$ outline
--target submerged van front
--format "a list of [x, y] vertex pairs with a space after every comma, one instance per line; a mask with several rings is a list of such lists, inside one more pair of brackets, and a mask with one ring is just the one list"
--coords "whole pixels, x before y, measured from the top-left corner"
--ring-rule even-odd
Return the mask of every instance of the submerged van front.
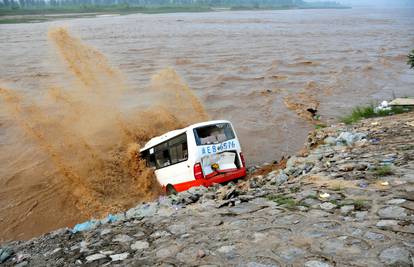
[[209, 186], [215, 183], [221, 183], [242, 177], [246, 175], [246, 168], [240, 144], [234, 129], [229, 121], [220, 120], [218, 121], [211, 121], [195, 124], [183, 129], [172, 131], [158, 137], [151, 139], [141, 150], [141, 155], [147, 162], [148, 166], [155, 168], [155, 174], [159, 182], [168, 192], [181, 191], [187, 190], [191, 187], [200, 185]]

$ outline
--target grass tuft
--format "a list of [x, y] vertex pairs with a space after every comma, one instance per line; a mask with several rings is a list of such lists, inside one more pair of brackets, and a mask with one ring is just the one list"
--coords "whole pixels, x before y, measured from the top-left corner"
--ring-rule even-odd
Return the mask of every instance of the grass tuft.
[[342, 188], [341, 184], [337, 184], [333, 186], [332, 189], [334, 191], [342, 191], [343, 190], [343, 186]]
[[298, 204], [293, 198], [280, 195], [271, 195], [273, 196], [268, 196], [268, 199], [275, 202], [279, 205], [283, 206], [289, 209], [291, 209], [295, 208]]
[[364, 210], [368, 208], [368, 205], [366, 201], [359, 199], [358, 200], [354, 200], [353, 203], [355, 210], [359, 211]]
[[376, 167], [374, 170], [374, 173], [378, 176], [386, 176], [394, 174], [392, 169], [389, 165], [385, 165], [383, 166]]
[[300, 191], [300, 187], [293, 187], [289, 189], [291, 193], [296, 193]]
[[315, 127], [316, 130], [322, 129], [327, 127], [327, 125], [322, 123], [318, 124], [316, 124]]
[[361, 106], [354, 108], [350, 114], [340, 119], [343, 123], [347, 124], [351, 124], [367, 118], [382, 117], [387, 116], [404, 113], [414, 110], [413, 109], [412, 107], [403, 107], [397, 106], [393, 107], [392, 106], [390, 110], [375, 110], [375, 106], [372, 104], [368, 106]]

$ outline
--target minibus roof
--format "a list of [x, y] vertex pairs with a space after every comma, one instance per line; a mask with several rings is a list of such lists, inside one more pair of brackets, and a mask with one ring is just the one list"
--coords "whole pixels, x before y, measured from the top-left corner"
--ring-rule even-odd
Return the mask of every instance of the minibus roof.
[[161, 143], [181, 134], [187, 132], [185, 131], [190, 130], [196, 128], [213, 124], [224, 123], [230, 123], [229, 121], [225, 120], [211, 120], [213, 121], [209, 121], [193, 124], [185, 128], [174, 130], [153, 138], [149, 140], [141, 150], [140, 148], [140, 152], [142, 152]]

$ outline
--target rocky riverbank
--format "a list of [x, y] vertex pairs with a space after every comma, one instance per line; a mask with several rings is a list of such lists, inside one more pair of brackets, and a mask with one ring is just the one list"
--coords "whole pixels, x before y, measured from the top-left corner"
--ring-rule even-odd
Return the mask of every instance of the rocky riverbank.
[[0, 260], [6, 266], [74, 266], [84, 264], [94, 266], [110, 265], [121, 266], [303, 266], [311, 267], [344, 266], [414, 266], [414, 112], [395, 116], [365, 120], [352, 126], [338, 125], [318, 130], [310, 134], [305, 148], [299, 155], [290, 158], [283, 169], [277, 169], [278, 165], [267, 165], [255, 171], [250, 179], [209, 188], [193, 188], [176, 196], [162, 197], [156, 202], [141, 205], [103, 221], [95, 221], [91, 229], [75, 233], [69, 229], [62, 229], [31, 240], [3, 244], [0, 253]]

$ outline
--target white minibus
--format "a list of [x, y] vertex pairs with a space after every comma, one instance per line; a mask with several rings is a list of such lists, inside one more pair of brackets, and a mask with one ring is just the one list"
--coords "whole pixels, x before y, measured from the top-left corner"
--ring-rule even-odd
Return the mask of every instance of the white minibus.
[[145, 159], [148, 166], [155, 169], [155, 174], [157, 179], [167, 194], [184, 191], [194, 186], [204, 186], [208, 187], [214, 183], [221, 183], [246, 176], [246, 167], [240, 144], [232, 125], [229, 121], [221, 120], [214, 120], [191, 125], [185, 128], [168, 132], [160, 136], [152, 138], [140, 151], [141, 158]]

